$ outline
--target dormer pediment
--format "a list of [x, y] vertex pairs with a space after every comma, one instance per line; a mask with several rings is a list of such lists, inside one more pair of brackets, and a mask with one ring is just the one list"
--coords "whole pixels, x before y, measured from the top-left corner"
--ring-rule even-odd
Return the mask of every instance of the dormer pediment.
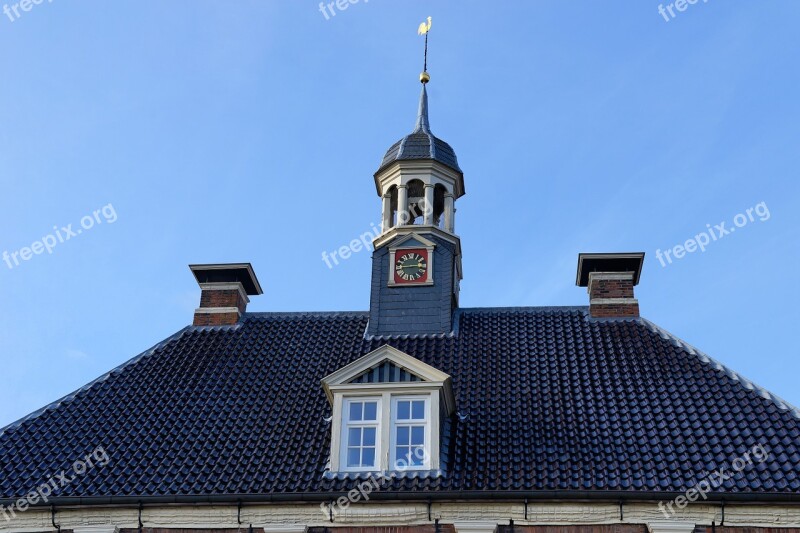
[[384, 345], [323, 378], [322, 385], [329, 400], [333, 403], [334, 393], [347, 390], [367, 389], [372, 390], [387, 388], [395, 390], [429, 388], [437, 388], [441, 391], [446, 411], [452, 413], [455, 407], [451, 383], [452, 379], [449, 375], [389, 345]]

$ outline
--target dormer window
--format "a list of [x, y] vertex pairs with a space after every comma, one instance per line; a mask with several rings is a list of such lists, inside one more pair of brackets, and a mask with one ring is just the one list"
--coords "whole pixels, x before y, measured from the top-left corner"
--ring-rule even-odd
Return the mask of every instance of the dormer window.
[[393, 398], [392, 413], [392, 456], [390, 462], [394, 470], [406, 468], [418, 468], [429, 469], [430, 447], [430, 398], [423, 396], [398, 396]]
[[415, 471], [439, 470], [439, 446], [442, 416], [448, 416], [455, 410], [450, 377], [436, 369], [387, 345], [376, 350], [325, 378], [323, 387], [333, 407], [331, 456], [331, 468], [332, 472]]
[[[387, 391], [375, 396], [351, 397], [344, 393], [342, 400], [339, 463], [339, 471], [418, 470], [431, 470], [431, 423], [434, 418], [430, 405], [439, 403], [431, 400], [431, 393], [407, 395], [402, 391], [395, 393]], [[383, 424], [383, 407], [389, 405], [389, 424]], [[380, 463], [381, 453], [389, 455], [389, 469]], [[388, 403], [383, 402], [388, 398]]]
[[381, 398], [357, 398], [345, 400], [343, 409], [342, 462], [347, 470], [376, 470], [378, 466], [378, 460], [380, 449], [380, 411]]

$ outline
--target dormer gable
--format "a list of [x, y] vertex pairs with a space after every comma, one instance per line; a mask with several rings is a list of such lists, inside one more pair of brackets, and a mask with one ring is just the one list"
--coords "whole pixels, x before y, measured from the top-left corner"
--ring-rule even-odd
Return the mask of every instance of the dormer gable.
[[389, 345], [384, 345], [322, 379], [322, 386], [333, 408], [331, 444], [331, 471], [336, 472], [392, 471], [405, 470], [439, 470], [440, 435], [443, 419], [456, 411], [451, 376]]

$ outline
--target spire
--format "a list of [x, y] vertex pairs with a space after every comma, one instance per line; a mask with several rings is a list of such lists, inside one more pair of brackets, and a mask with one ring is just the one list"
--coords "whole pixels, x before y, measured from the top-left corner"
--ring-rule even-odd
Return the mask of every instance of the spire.
[[426, 89], [426, 85], [423, 84], [419, 105], [418, 116], [415, 129], [413, 133], [418, 133], [422, 132], [427, 134], [431, 134], [429, 123], [428, 110], [428, 101]]
[[[452, 147], [442, 140], [435, 137], [432, 133], [430, 128], [428, 107], [427, 84], [430, 80], [430, 76], [427, 70], [427, 41], [428, 33], [431, 27], [431, 19], [429, 16], [426, 21], [419, 25], [418, 34], [425, 35], [426, 43], [423, 70], [419, 77], [422, 85], [416, 124], [412, 133], [404, 137], [395, 143], [388, 149], [383, 158], [376, 176], [384, 169], [394, 162], [404, 160], [421, 160], [425, 159], [437, 161], [458, 173], [462, 174]], [[460, 180], [458, 191], [463, 191], [463, 184]], [[376, 180], [376, 185], [380, 191], [381, 186]], [[457, 196], [461, 196], [464, 192], [459, 192]], [[458, 179], [463, 180], [463, 176]]]
[[430, 77], [427, 71], [427, 59], [428, 37], [432, 22], [431, 17], [427, 17], [427, 21], [419, 25], [418, 34], [425, 36], [424, 66], [423, 71], [420, 75], [420, 81], [423, 85], [420, 99], [418, 115], [416, 126], [413, 133], [424, 133], [431, 135], [428, 116], [428, 105], [426, 88], [426, 84], [430, 81]]

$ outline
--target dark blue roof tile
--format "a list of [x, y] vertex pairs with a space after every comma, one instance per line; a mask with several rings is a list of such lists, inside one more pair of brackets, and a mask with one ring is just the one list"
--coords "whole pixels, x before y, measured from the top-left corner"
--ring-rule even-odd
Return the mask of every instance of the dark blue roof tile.
[[325, 475], [330, 445], [330, 407], [320, 385], [321, 378], [387, 343], [451, 375], [458, 414], [445, 422], [442, 438], [443, 472], [437, 476], [408, 476], [393, 480], [391, 490], [414, 492], [496, 490], [673, 492], [688, 489], [714, 469], [725, 467], [759, 443], [771, 453], [770, 459], [739, 471], [721, 487], [726, 492], [795, 492], [800, 489], [800, 418], [788, 405], [645, 320], [592, 320], [584, 308], [460, 309], [457, 335], [366, 338], [367, 313], [314, 313], [248, 314], [238, 326], [188, 328], [60, 401], [0, 431], [0, 498], [19, 497], [100, 445], [111, 455], [111, 464], [90, 470], [60, 491], [61, 497], [215, 495], [309, 493], [348, 489], [354, 481]]

